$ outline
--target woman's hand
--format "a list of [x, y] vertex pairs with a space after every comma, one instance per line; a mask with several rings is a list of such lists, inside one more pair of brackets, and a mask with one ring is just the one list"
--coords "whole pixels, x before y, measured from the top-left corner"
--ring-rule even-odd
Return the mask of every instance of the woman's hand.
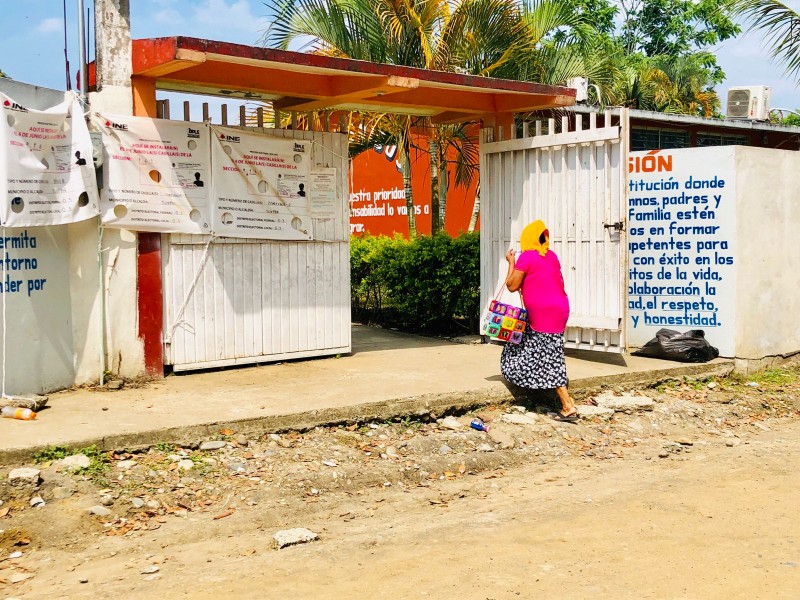
[[513, 266], [515, 263], [515, 250], [513, 249], [509, 249], [506, 254], [506, 259], [509, 265]]

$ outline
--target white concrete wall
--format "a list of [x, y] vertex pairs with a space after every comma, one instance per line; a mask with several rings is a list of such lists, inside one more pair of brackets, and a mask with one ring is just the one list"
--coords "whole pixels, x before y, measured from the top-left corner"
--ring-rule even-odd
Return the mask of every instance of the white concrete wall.
[[[103, 255], [105, 280], [106, 352], [106, 369], [121, 377], [135, 377], [144, 374], [144, 346], [138, 335], [138, 308], [137, 275], [138, 242], [136, 233], [127, 230], [105, 229], [103, 235]], [[99, 92], [90, 94], [89, 100], [93, 111], [117, 114], [132, 114], [131, 89], [114, 86]], [[76, 265], [86, 264], [90, 255], [97, 257], [97, 228], [95, 223], [93, 231], [84, 233], [76, 242]], [[89, 331], [88, 339], [100, 341], [99, 319], [88, 318], [87, 327], [97, 327], [96, 331]], [[100, 354], [98, 347], [86, 352], [88, 356]], [[79, 294], [85, 299], [91, 292], [80, 290]], [[79, 370], [81, 374], [86, 373], [86, 367]], [[91, 379], [98, 379], [99, 371]], [[96, 266], [94, 277], [98, 280]]]
[[[7, 272], [14, 282], [19, 281], [19, 291], [10, 291], [6, 298], [6, 393], [45, 393], [73, 385], [97, 381], [104, 369], [124, 377], [135, 377], [144, 373], [143, 345], [138, 336], [137, 260], [138, 253], [136, 233], [123, 230], [105, 230], [102, 243], [105, 287], [105, 314], [102, 310], [98, 256], [99, 218], [69, 225], [27, 228], [28, 237], [36, 237], [36, 248], [8, 249], [9, 259], [36, 258], [37, 268]], [[65, 93], [0, 78], [0, 90], [27, 106], [43, 110], [62, 102]], [[115, 85], [104, 93], [92, 94], [93, 109], [126, 114], [131, 112], [130, 88]], [[43, 289], [28, 291], [28, 281], [46, 278]], [[27, 230], [6, 228], [2, 235], [11, 238]], [[4, 260], [6, 249], [1, 249], [0, 258]], [[106, 326], [104, 339], [102, 328], [104, 319]]]
[[736, 353], [737, 358], [757, 359], [769, 356], [790, 354], [800, 351], [800, 231], [800, 153], [795, 151], [741, 147], [737, 147], [735, 156], [737, 179], [737, 218]]
[[74, 382], [72, 307], [70, 294], [69, 241], [66, 225], [53, 227], [2, 228], [3, 247], [0, 251], [1, 271], [3, 280], [0, 307], [3, 317], [0, 326], [4, 339], [0, 349], [0, 360], [3, 364], [5, 394], [42, 393], [69, 386]]
[[[97, 381], [104, 369], [120, 377], [135, 377], [144, 374], [144, 358], [143, 345], [138, 336], [137, 271], [137, 242], [135, 233], [124, 230], [105, 229], [102, 237], [105, 311], [100, 294], [100, 279], [98, 261], [98, 220], [69, 225], [69, 247], [70, 291], [73, 306], [72, 317], [75, 348], [75, 383], [80, 384]], [[103, 338], [102, 323], [105, 322], [105, 333]]]
[[32, 85], [6, 78], [0, 78], [0, 91], [24, 106], [37, 110], [45, 110], [58, 104], [64, 100], [66, 92]]

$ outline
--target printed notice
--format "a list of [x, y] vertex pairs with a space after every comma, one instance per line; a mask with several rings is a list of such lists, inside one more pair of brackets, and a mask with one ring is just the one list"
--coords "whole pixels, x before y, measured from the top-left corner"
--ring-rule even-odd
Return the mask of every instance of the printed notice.
[[103, 191], [101, 195], [102, 217], [106, 226], [145, 231], [172, 233], [207, 234], [211, 232], [211, 212], [209, 199], [210, 175], [209, 127], [204, 124], [125, 116], [94, 115], [93, 123], [102, 133], [105, 158]]
[[91, 218], [99, 214], [99, 204], [92, 155], [92, 143], [80, 104], [73, 98], [45, 112], [29, 109], [0, 93], [0, 182], [2, 198], [0, 217], [3, 226], [11, 227], [67, 224]]
[[312, 240], [312, 225], [310, 205], [310, 184], [311, 142], [267, 136], [230, 128], [211, 126], [213, 182], [212, 197], [215, 203], [212, 229], [215, 234], [231, 237], [290, 240]]
[[629, 159], [628, 202], [629, 255], [628, 294], [629, 343], [634, 346], [643, 346], [661, 328], [678, 330], [703, 329], [710, 343], [718, 348], [724, 357], [734, 354], [735, 269], [734, 256], [735, 234], [735, 187], [734, 150], [731, 146], [631, 153]]
[[337, 192], [337, 168], [316, 168], [311, 171], [311, 189], [312, 211], [314, 216], [323, 217], [334, 217], [337, 212], [338, 200], [339, 196]]

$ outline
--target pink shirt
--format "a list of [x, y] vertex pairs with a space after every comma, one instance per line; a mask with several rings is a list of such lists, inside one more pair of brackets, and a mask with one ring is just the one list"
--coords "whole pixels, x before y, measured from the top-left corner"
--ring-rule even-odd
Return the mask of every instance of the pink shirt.
[[564, 288], [564, 284], [559, 260], [553, 251], [548, 251], [544, 257], [534, 250], [522, 252], [515, 264], [515, 269], [525, 272], [521, 290], [524, 304], [529, 313], [529, 322], [532, 330], [544, 333], [564, 333], [570, 310], [568, 298]]

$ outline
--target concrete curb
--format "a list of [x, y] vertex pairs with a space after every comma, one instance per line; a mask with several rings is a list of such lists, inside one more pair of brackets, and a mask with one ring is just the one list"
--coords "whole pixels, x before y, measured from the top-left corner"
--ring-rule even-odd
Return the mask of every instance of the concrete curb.
[[[61, 445], [76, 449], [95, 445], [103, 451], [118, 450], [140, 450], [159, 443], [172, 443], [177, 445], [194, 446], [201, 440], [219, 434], [219, 429], [226, 428], [251, 436], [274, 432], [308, 430], [318, 426], [391, 419], [396, 417], [419, 416], [433, 412], [439, 415], [449, 412], [462, 412], [490, 404], [504, 404], [520, 400], [509, 388], [503, 387], [393, 399], [348, 406], [235, 420], [222, 420], [213, 422], [111, 435], [100, 438], [91, 438], [64, 441]], [[734, 361], [717, 361], [706, 364], [696, 364], [675, 368], [579, 379], [570, 382], [570, 393], [578, 399], [604, 388], [623, 388], [637, 386], [652, 386], [664, 381], [682, 378], [702, 378], [726, 375], [733, 371]], [[0, 450], [0, 465], [21, 464], [30, 461], [35, 454], [45, 450], [47, 445]]]

